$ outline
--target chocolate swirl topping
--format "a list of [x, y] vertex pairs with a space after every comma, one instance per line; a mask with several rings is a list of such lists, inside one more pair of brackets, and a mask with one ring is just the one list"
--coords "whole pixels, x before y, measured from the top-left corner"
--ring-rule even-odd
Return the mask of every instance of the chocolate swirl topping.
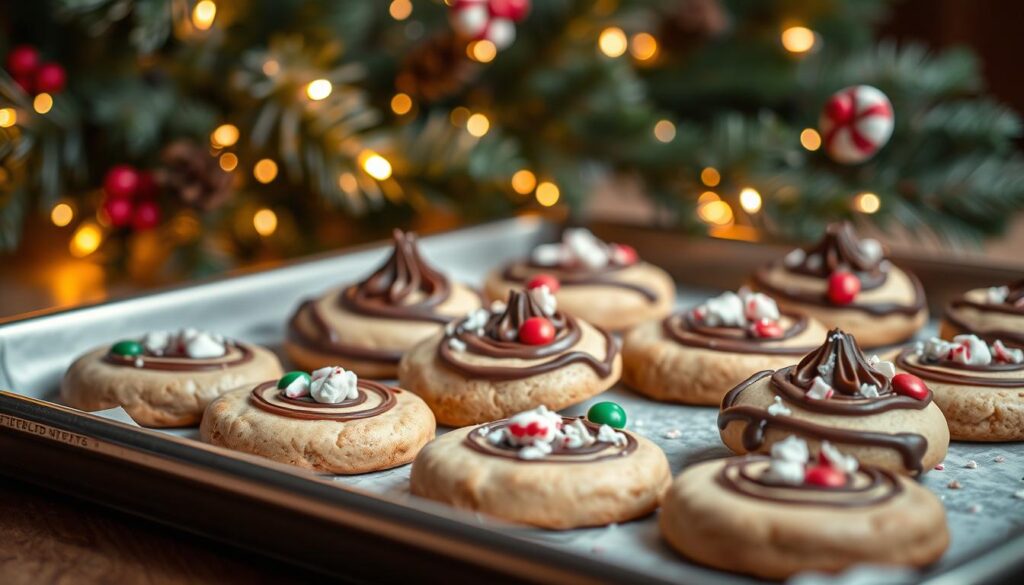
[[738, 353], [803, 356], [814, 348], [806, 347], [772, 346], [768, 344], [781, 342], [792, 338], [804, 332], [808, 325], [808, 318], [803, 315], [782, 311], [781, 314], [792, 323], [784, 331], [782, 337], [762, 338], [751, 334], [749, 330], [741, 327], [713, 327], [702, 324], [695, 319], [690, 311], [671, 315], [662, 321], [662, 327], [665, 335], [679, 344], [719, 351]]
[[375, 381], [359, 379], [357, 385], [359, 395], [353, 399], [348, 399], [338, 403], [319, 403], [309, 397], [295, 398], [288, 398], [282, 389], [277, 388], [276, 381], [269, 381], [258, 385], [251, 391], [250, 400], [255, 406], [270, 413], [292, 418], [311, 420], [330, 420], [343, 422], [377, 416], [395, 407], [397, 403], [396, 395], [402, 390], [388, 387]]
[[[555, 370], [574, 363], [585, 363], [602, 378], [611, 376], [614, 360], [620, 350], [614, 338], [604, 330], [594, 327], [605, 337], [606, 353], [603, 361], [584, 351], [568, 351], [583, 337], [577, 319], [558, 311], [548, 317], [527, 292], [512, 290], [509, 295], [505, 310], [490, 317], [484, 326], [482, 335], [461, 328], [468, 318], [455, 322], [443, 336], [438, 346], [438, 358], [447, 366], [470, 377], [497, 380], [521, 379]], [[544, 317], [554, 325], [556, 333], [552, 342], [545, 345], [528, 345], [517, 341], [519, 324], [532, 317]], [[466, 346], [464, 352], [499, 359], [533, 360], [556, 356], [546, 362], [523, 366], [496, 366], [471, 364], [459, 359], [459, 353], [452, 349], [449, 342], [454, 339]]]
[[347, 288], [340, 293], [338, 301], [341, 306], [353, 312], [390, 319], [417, 320], [447, 323], [452, 317], [436, 313], [434, 309], [450, 296], [450, 284], [446, 277], [427, 264], [420, 255], [415, 234], [395, 229], [393, 233], [394, 245], [392, 256], [378, 270], [361, 282]]
[[716, 478], [717, 483], [728, 490], [755, 499], [791, 505], [825, 506], [851, 508], [875, 505], [892, 499], [904, 490], [900, 482], [891, 472], [871, 466], [862, 466], [851, 475], [845, 487], [821, 487], [807, 484], [795, 485], [775, 483], [765, 479], [765, 472], [770, 464], [771, 458], [763, 456], [746, 456], [729, 460], [720, 471]]
[[[554, 444], [551, 454], [539, 459], [523, 459], [518, 457], [518, 448], [507, 445], [494, 445], [487, 440], [487, 435], [492, 432], [504, 429], [509, 425], [509, 420], [505, 419], [497, 422], [479, 426], [468, 433], [463, 442], [468, 448], [486, 455], [510, 459], [524, 463], [588, 463], [625, 457], [636, 451], [638, 443], [630, 433], [622, 432], [628, 441], [624, 446], [617, 446], [609, 442], [597, 441], [590, 445], [574, 449], [570, 449], [562, 445]], [[589, 434], [596, 439], [600, 426], [580, 417]], [[571, 424], [575, 418], [563, 417], [563, 424]]]
[[1007, 285], [1008, 294], [1002, 303], [981, 302], [962, 296], [953, 300], [947, 305], [944, 316], [947, 322], [960, 332], [974, 334], [989, 343], [999, 340], [1012, 347], [1024, 348], [1024, 331], [1009, 329], [997, 329], [979, 330], [962, 316], [957, 313], [957, 309], [972, 309], [979, 312], [995, 312], [1013, 316], [1018, 318], [1024, 316], [1024, 279]]
[[[950, 361], [935, 362], [923, 360], [920, 354], [913, 348], [905, 348], [898, 356], [895, 363], [902, 369], [926, 380], [965, 386], [976, 386], [1000, 388], [1024, 388], [1024, 364], [992, 363], [985, 365], [973, 365]], [[1012, 377], [995, 377], [982, 375], [986, 373], [995, 373], [1020, 372], [1022, 376]]]
[[252, 360], [254, 356], [251, 348], [239, 342], [229, 340], [225, 342], [226, 353], [222, 356], [215, 358], [193, 358], [186, 356], [175, 356], [157, 355], [147, 350], [140, 356], [123, 356], [109, 352], [101, 359], [111, 365], [141, 369], [182, 372], [187, 371], [213, 371], [226, 369], [246, 363]]

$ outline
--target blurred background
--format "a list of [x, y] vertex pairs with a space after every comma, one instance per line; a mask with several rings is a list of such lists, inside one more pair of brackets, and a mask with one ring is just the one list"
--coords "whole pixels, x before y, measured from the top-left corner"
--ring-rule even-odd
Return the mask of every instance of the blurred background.
[[715, 238], [799, 241], [817, 236], [827, 221], [845, 217], [904, 250], [1023, 267], [1024, 165], [1020, 156], [1024, 79], [1018, 74], [1024, 4], [1015, 1], [727, 0], [38, 0], [5, 3], [0, 21], [0, 320], [19, 313], [94, 301], [232, 271], [271, 266], [289, 259], [384, 237], [393, 225], [428, 233], [502, 217], [539, 214], [561, 222], [611, 219]]

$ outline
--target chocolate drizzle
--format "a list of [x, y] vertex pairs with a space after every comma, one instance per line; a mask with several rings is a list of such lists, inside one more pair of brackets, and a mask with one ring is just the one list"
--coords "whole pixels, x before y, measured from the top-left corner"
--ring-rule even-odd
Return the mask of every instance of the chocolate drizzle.
[[[359, 397], [332, 404], [326, 403], [319, 403], [308, 397], [296, 399], [288, 398], [282, 389], [278, 389], [274, 380], [257, 385], [251, 392], [250, 399], [255, 406], [270, 413], [292, 418], [308, 420], [330, 420], [342, 422], [377, 416], [393, 408], [398, 403], [395, 397], [400, 390], [388, 387], [375, 381], [359, 379], [357, 385]], [[357, 409], [368, 402], [371, 404], [367, 408]]]
[[1011, 347], [1024, 348], [1024, 331], [1007, 329], [1001, 329], [979, 330], [970, 324], [961, 316], [956, 314], [957, 309], [972, 309], [980, 312], [999, 313], [1024, 318], [1024, 280], [1019, 280], [1007, 286], [1008, 293], [1003, 303], [993, 303], [981, 302], [962, 297], [952, 300], [947, 306], [945, 313], [945, 318], [948, 323], [961, 332], [975, 334], [990, 344], [999, 339]]
[[[526, 378], [558, 369], [574, 363], [584, 363], [604, 379], [612, 374], [614, 360], [619, 350], [616, 340], [603, 329], [594, 327], [605, 339], [606, 351], [604, 360], [599, 360], [588, 352], [569, 350], [581, 340], [582, 334], [578, 320], [557, 310], [553, 315], [546, 315], [528, 293], [514, 290], [509, 293], [505, 311], [490, 316], [481, 333], [461, 330], [467, 319], [455, 322], [444, 335], [438, 346], [438, 358], [447, 366], [470, 377], [494, 380], [506, 380]], [[531, 317], [544, 317], [554, 325], [556, 332], [553, 342], [543, 345], [527, 345], [518, 341], [518, 328], [522, 322]], [[459, 359], [459, 353], [451, 348], [450, 340], [464, 344], [466, 353], [498, 359], [533, 360], [553, 357], [547, 361], [530, 365], [519, 366], [481, 365], [471, 364]]]
[[759, 456], [748, 456], [730, 459], [722, 468], [716, 478], [717, 483], [728, 490], [755, 499], [791, 505], [811, 505], [839, 507], [861, 507], [879, 504], [889, 500], [901, 493], [903, 488], [898, 478], [888, 471], [871, 466], [862, 466], [850, 476], [848, 484], [842, 487], [821, 487], [807, 484], [793, 485], [775, 483], [764, 479], [764, 473], [771, 461], [769, 457]]
[[452, 317], [435, 312], [436, 307], [443, 303], [450, 295], [450, 284], [445, 276], [428, 265], [420, 255], [415, 234], [395, 229], [393, 233], [394, 245], [391, 257], [376, 271], [363, 281], [347, 288], [338, 295], [339, 305], [353, 312], [378, 317], [392, 319], [430, 321], [446, 324]]
[[[1024, 387], [1024, 364], [1016, 364], [994, 363], [986, 365], [973, 365], [950, 361], [934, 362], [922, 361], [920, 355], [912, 348], [905, 348], [896, 359], [896, 363], [901, 369], [927, 380], [964, 386], [978, 386], [1000, 388], [1019, 388]], [[971, 375], [971, 371], [979, 374], [990, 373], [1021, 372], [1023, 376], [1012, 378], [988, 377], [981, 375]]]
[[617, 280], [613, 274], [633, 265], [609, 265], [605, 267], [595, 269], [576, 264], [568, 266], [545, 266], [526, 261], [509, 263], [502, 271], [502, 276], [504, 280], [520, 284], [526, 283], [529, 279], [538, 274], [545, 273], [555, 276], [562, 287], [589, 286], [604, 286], [618, 288], [633, 291], [640, 294], [650, 303], [656, 303], [659, 295], [653, 290], [644, 286], [628, 282]]
[[1024, 312], [1024, 278], [1008, 285], [1008, 293], [1004, 303], [1018, 308], [1020, 312]]
[[[512, 446], [491, 444], [486, 438], [489, 433], [508, 427], [509, 419], [499, 421], [476, 427], [465, 436], [464, 443], [468, 448], [486, 455], [510, 459], [524, 463], [588, 463], [625, 457], [636, 451], [638, 444], [635, 438], [629, 433], [623, 432], [627, 440], [626, 445], [618, 446], [608, 442], [598, 441], [588, 446], [570, 449], [562, 445], [554, 444], [551, 454], [541, 459], [523, 459], [518, 457], [518, 449]], [[596, 439], [600, 426], [579, 417], [590, 434]], [[569, 417], [562, 417], [563, 425], [570, 424], [576, 419]]]
[[226, 353], [222, 356], [215, 358], [193, 358], [186, 356], [177, 356], [157, 355], [147, 351], [141, 356], [123, 356], [109, 352], [103, 357], [103, 361], [111, 365], [141, 369], [168, 371], [213, 371], [226, 369], [246, 363], [253, 359], [253, 351], [249, 346], [235, 341], [227, 341], [225, 345]]
[[[390, 364], [397, 364], [403, 355], [402, 351], [367, 348], [341, 342], [337, 333], [327, 322], [317, 306], [317, 300], [307, 299], [301, 303], [289, 320], [287, 333], [289, 341], [314, 351], [325, 354], [337, 355], [359, 360]], [[312, 335], [307, 334], [300, 322], [304, 317], [316, 333]]]
[[809, 347], [775, 346], [769, 344], [781, 342], [798, 336], [806, 330], [809, 322], [807, 316], [786, 312], [780, 313], [792, 323], [784, 331], [782, 337], [764, 338], [753, 336], [747, 329], [740, 327], [711, 327], [698, 322], [693, 317], [691, 311], [671, 315], [662, 321], [662, 327], [665, 335], [676, 342], [684, 345], [726, 352], [756, 354], [801, 356], [814, 349]]

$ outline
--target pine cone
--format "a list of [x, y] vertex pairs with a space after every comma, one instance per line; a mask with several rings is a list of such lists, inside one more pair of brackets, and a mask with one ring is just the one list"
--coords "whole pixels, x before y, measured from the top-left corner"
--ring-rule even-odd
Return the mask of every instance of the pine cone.
[[449, 96], [464, 88], [478, 73], [480, 67], [466, 55], [466, 41], [453, 34], [447, 34], [433, 38], [417, 50], [409, 52], [396, 78], [397, 89], [424, 102], [433, 102]]
[[232, 176], [220, 168], [218, 161], [205, 147], [190, 141], [180, 140], [167, 145], [161, 153], [161, 167], [156, 172], [156, 180], [166, 192], [181, 200], [185, 204], [202, 211], [209, 211], [221, 206], [229, 199], [232, 193]]

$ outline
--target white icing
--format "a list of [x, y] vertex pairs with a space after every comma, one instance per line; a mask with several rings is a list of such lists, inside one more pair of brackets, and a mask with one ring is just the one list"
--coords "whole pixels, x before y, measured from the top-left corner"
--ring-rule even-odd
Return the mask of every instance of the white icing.
[[312, 382], [310, 388], [310, 394], [316, 402], [336, 404], [348, 399], [358, 398], [357, 377], [354, 372], [336, 366], [318, 369], [312, 373]]
[[878, 240], [870, 238], [865, 238], [860, 241], [859, 249], [873, 263], [877, 262], [881, 260], [884, 252], [883, 246]]
[[285, 395], [290, 398], [297, 398], [309, 395], [310, 393], [310, 380], [303, 376], [298, 376], [284, 388]]
[[833, 388], [819, 376], [814, 378], [811, 388], [806, 392], [806, 396], [811, 399], [820, 400], [830, 398], [833, 394]]
[[767, 409], [768, 414], [772, 416], [787, 415], [791, 415], [792, 411], [784, 404], [779, 396], [775, 396], [774, 401]]
[[821, 453], [830, 466], [847, 474], [851, 474], [857, 471], [859, 465], [857, 459], [850, 455], [844, 455], [834, 446], [827, 441], [823, 441], [820, 447]]
[[541, 308], [545, 315], [551, 316], [557, 311], [557, 300], [547, 285], [541, 285], [530, 290], [529, 293], [533, 299]]
[[993, 304], [1004, 304], [1009, 294], [1009, 286], [999, 286], [997, 287], [991, 287], [987, 289], [986, 294], [988, 303]]
[[859, 391], [861, 395], [867, 398], [877, 398], [879, 395], [879, 389], [877, 385], [868, 383], [864, 383], [860, 385]]

